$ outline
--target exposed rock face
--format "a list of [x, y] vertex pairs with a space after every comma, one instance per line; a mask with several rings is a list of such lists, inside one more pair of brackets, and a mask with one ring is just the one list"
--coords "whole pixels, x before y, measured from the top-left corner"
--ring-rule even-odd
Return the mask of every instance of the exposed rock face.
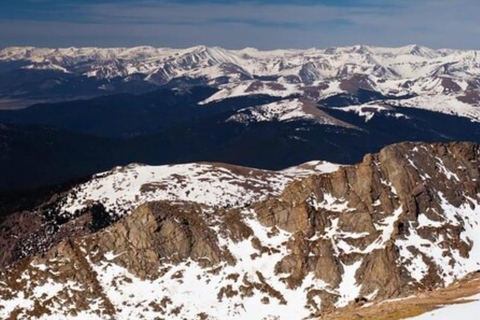
[[[172, 181], [176, 186], [188, 181], [183, 187], [173, 188], [164, 175], [161, 181], [139, 179], [150, 167], [132, 167], [125, 171], [118, 169], [77, 188], [35, 211], [13, 215], [2, 224], [4, 245], [1, 260], [5, 267], [0, 276], [1, 318], [20, 319], [34, 316], [46, 319], [54, 315], [60, 318], [77, 316], [97, 319], [299, 319], [317, 316], [348, 304], [405, 296], [447, 285], [480, 268], [479, 146], [469, 143], [431, 144], [404, 143], [387, 147], [375, 155], [366, 155], [362, 163], [354, 166], [332, 166], [315, 174], [314, 166], [304, 166], [279, 172], [272, 172], [217, 166], [209, 168], [216, 180], [208, 180], [203, 169], [178, 172]], [[40, 239], [46, 224], [53, 226], [42, 246], [16, 254], [28, 239]], [[103, 198], [105, 183], [118, 187], [115, 201]], [[31, 238], [14, 234], [26, 231], [13, 225], [29, 220]], [[219, 192], [215, 181], [225, 183], [226, 193]], [[200, 181], [204, 198], [194, 195]], [[143, 190], [146, 194], [131, 195], [129, 190]], [[174, 193], [165, 193], [165, 187]]]

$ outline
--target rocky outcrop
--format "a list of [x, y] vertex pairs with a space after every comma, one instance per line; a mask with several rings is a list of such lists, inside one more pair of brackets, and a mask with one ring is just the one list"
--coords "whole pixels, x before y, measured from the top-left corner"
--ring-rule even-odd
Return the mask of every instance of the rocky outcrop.
[[[218, 199], [208, 198], [213, 189], [201, 190], [209, 200], [162, 199], [166, 179], [161, 184], [149, 182], [150, 195], [147, 202], [124, 201], [129, 194], [115, 200], [122, 204], [127, 214], [114, 216], [106, 209], [94, 215], [96, 205], [110, 206], [103, 198], [93, 199], [95, 193], [81, 193], [86, 187], [79, 186], [75, 191], [86, 205], [71, 215], [56, 211], [56, 227], [43, 250], [16, 255], [12, 249], [25, 241], [21, 235], [13, 242], [14, 233], [26, 231], [20, 228], [4, 234], [5, 241], [4, 268], [0, 275], [0, 315], [12, 318], [87, 315], [93, 319], [151, 319], [156, 318], [247, 319], [299, 319], [318, 316], [348, 305], [405, 296], [445, 286], [480, 268], [480, 240], [479, 171], [480, 146], [468, 143], [434, 144], [404, 143], [387, 147], [376, 155], [366, 155], [362, 163], [338, 168], [335, 172], [291, 176], [264, 172], [260, 176], [283, 188], [275, 193], [272, 186], [266, 197], [261, 194], [246, 201], [227, 201], [217, 192]], [[13, 215], [2, 224], [3, 228], [26, 220], [25, 216], [32, 215], [31, 224], [41, 226], [53, 213], [45, 214], [45, 206], [35, 211]], [[249, 183], [241, 183], [246, 189], [256, 185], [252, 171], [233, 171], [249, 174]], [[180, 179], [176, 176], [174, 182], [195, 180]], [[59, 198], [72, 199], [71, 193]], [[95, 186], [100, 186], [103, 180], [97, 180]], [[280, 183], [283, 175], [288, 183]], [[154, 185], [162, 188], [157, 194]], [[65, 220], [58, 224], [58, 215]], [[240, 181], [239, 175], [231, 181]]]

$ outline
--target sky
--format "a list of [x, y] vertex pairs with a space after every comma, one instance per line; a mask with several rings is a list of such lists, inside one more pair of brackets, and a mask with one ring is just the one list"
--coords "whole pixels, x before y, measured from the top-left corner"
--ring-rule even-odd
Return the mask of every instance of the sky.
[[232, 49], [255, 47], [260, 49], [328, 47], [361, 44], [381, 46], [400, 46], [414, 43], [435, 48], [480, 49], [480, 0], [261, 0], [94, 0], [0, 0], [0, 48], [10, 46], [67, 47], [74, 46], [125, 47], [144, 45], [181, 48], [198, 45], [217, 46]]

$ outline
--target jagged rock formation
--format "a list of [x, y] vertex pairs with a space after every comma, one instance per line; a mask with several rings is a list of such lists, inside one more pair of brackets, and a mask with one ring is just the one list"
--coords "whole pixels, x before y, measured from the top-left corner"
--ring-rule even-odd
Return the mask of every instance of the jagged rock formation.
[[99, 175], [32, 211], [14, 214], [2, 223], [2, 271], [0, 275], [0, 316], [7, 319], [39, 318], [140, 319], [300, 319], [319, 316], [339, 307], [371, 301], [406, 296], [447, 285], [480, 268], [479, 207], [480, 146], [468, 143], [435, 144], [403, 143], [387, 147], [375, 155], [366, 155], [362, 163], [352, 166], [338, 166], [314, 163], [278, 172], [273, 172], [229, 166], [204, 164], [164, 167], [130, 166]]

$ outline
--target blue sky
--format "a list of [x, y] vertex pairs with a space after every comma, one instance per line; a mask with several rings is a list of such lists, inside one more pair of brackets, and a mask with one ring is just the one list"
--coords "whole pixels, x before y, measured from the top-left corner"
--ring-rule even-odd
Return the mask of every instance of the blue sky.
[[201, 44], [230, 48], [257, 47], [263, 49], [325, 47], [342, 45], [363, 44], [387, 46], [397, 46], [415, 43], [435, 48], [444, 47], [468, 49], [480, 49], [480, 11], [479, 0], [280, 0], [232, 1], [218, 0], [14, 0], [0, 0], [0, 47], [27, 45], [46, 47], [93, 46], [111, 47], [144, 45], [178, 47], [186, 47]]

